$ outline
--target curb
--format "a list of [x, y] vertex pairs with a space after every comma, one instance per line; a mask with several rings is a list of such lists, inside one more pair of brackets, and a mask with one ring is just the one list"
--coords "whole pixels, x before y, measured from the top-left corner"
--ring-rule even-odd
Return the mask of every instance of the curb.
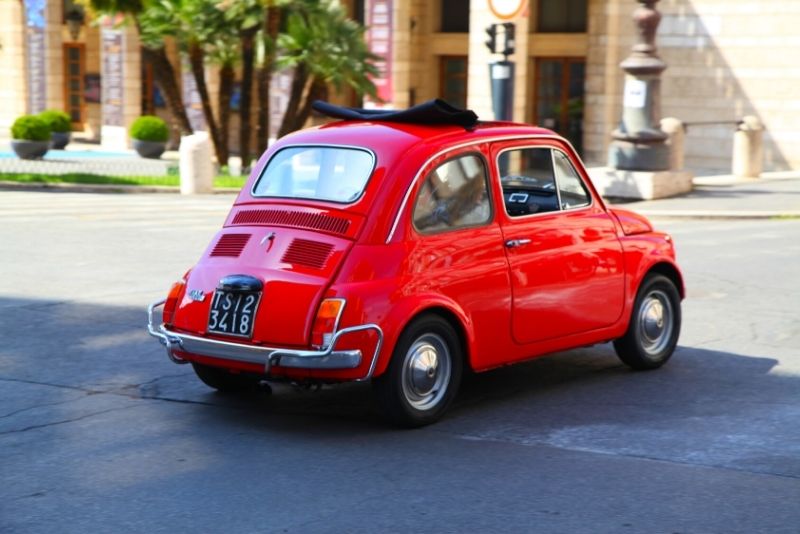
[[[176, 186], [149, 186], [114, 184], [97, 184], [53, 183], [29, 182], [0, 181], [0, 190], [40, 191], [45, 190], [63, 192], [88, 193], [105, 193], [130, 194], [153, 193], [180, 194], [180, 188]], [[238, 194], [241, 190], [237, 188], [215, 188], [211, 194]]]
[[[176, 186], [148, 186], [113, 184], [88, 184], [24, 182], [0, 181], [0, 190], [37, 191], [113, 194], [180, 194], [180, 188]], [[627, 204], [622, 206], [652, 219], [661, 220], [771, 220], [780, 219], [800, 219], [800, 211], [795, 210], [787, 211], [740, 211], [724, 210], [710, 211], [688, 210], [660, 210], [636, 209], [635, 205]], [[211, 194], [238, 194], [241, 190], [237, 188], [215, 188]]]
[[716, 211], [667, 210], [638, 210], [632, 207], [632, 211], [653, 219], [692, 220], [760, 220], [783, 219], [800, 219], [800, 211], [726, 211], [722, 210]]

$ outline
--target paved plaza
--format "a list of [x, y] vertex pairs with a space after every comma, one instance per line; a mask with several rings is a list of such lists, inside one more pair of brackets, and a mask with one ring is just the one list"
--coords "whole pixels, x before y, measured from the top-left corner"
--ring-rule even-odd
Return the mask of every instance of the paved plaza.
[[119, 176], [163, 176], [177, 173], [178, 167], [177, 152], [169, 152], [160, 159], [142, 159], [134, 150], [122, 151], [110, 151], [98, 145], [72, 142], [65, 150], [51, 150], [40, 160], [26, 160], [18, 158], [13, 152], [8, 141], [0, 141], [0, 173], [28, 173], [48, 175], [79, 173]]
[[620, 364], [609, 345], [594, 346], [470, 377], [448, 416], [438, 424], [418, 430], [398, 430], [385, 424], [372, 403], [368, 384], [356, 384], [306, 391], [279, 384], [272, 395], [226, 396], [209, 391], [187, 368], [169, 363], [161, 347], [145, 333], [145, 307], [196, 261], [225, 217], [234, 196], [127, 195], [0, 191], [0, 256], [0, 459], [0, 532], [436, 532], [564, 532], [797, 533], [800, 520], [800, 321], [797, 312], [800, 274], [800, 219], [657, 219], [657, 226], [673, 232], [688, 289], [682, 336], [672, 362], [655, 372], [632, 372]]

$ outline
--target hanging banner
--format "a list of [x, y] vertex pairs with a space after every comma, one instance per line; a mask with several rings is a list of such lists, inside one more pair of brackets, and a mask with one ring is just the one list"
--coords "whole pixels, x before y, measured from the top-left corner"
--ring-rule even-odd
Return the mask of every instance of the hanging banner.
[[46, 0], [25, 0], [26, 35], [28, 54], [27, 56], [28, 113], [37, 113], [46, 109], [46, 82], [45, 43], [45, 16]]
[[378, 96], [383, 102], [377, 102], [365, 96], [364, 103], [365, 108], [388, 109], [393, 109], [393, 82], [392, 78], [393, 52], [392, 40], [393, 36], [392, 22], [393, 0], [367, 0], [365, 8], [366, 40], [369, 51], [381, 58], [375, 64], [380, 73], [371, 79], [376, 87]]
[[184, 58], [182, 62], [182, 95], [187, 116], [191, 126], [194, 131], [206, 131], [207, 129], [204, 112], [203, 113], [202, 101], [190, 66], [188, 60]]
[[124, 127], [124, 88], [123, 84], [124, 76], [124, 56], [122, 31], [111, 28], [105, 27], [101, 29], [102, 83], [101, 87], [102, 99], [102, 125]]

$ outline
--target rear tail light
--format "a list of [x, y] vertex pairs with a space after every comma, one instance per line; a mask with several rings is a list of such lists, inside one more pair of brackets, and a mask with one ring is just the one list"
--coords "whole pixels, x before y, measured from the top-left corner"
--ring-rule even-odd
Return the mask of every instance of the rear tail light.
[[185, 288], [186, 280], [179, 280], [173, 284], [170, 290], [163, 309], [162, 319], [164, 324], [171, 325], [173, 321], [178, 301], [181, 298]]
[[324, 350], [329, 346], [336, 331], [345, 303], [345, 299], [324, 299], [320, 305], [319, 309], [313, 325], [311, 340], [312, 344], [315, 348]]

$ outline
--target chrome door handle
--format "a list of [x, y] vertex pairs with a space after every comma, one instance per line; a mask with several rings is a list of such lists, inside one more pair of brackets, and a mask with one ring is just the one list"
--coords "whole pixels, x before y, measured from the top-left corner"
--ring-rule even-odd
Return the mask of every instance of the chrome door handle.
[[523, 246], [531, 243], [531, 239], [525, 238], [519, 239], [513, 239], [505, 241], [505, 246], [508, 248], [513, 248]]

